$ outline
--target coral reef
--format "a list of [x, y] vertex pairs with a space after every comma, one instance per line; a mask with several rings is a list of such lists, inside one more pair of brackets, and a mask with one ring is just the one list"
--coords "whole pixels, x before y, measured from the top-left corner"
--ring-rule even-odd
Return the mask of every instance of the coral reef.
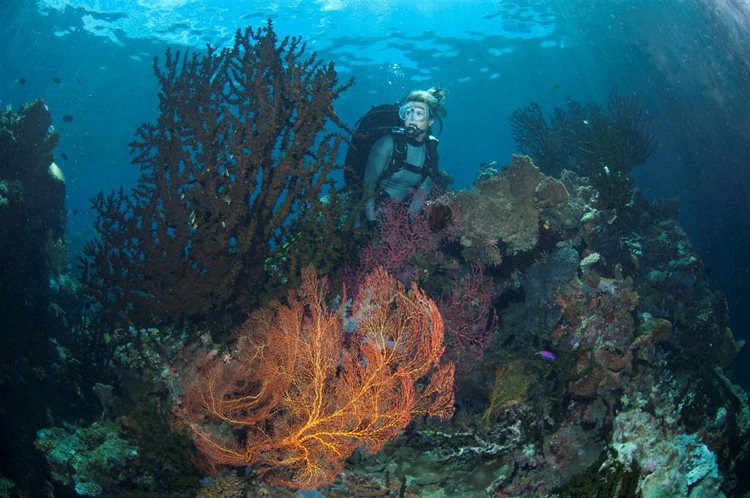
[[[613, 214], [589, 179], [568, 171], [553, 183], [526, 159], [494, 174], [483, 172], [473, 193], [459, 192], [461, 221], [458, 232], [498, 221], [490, 206], [499, 198], [527, 211], [516, 221], [509, 215], [494, 233], [504, 254], [499, 265], [485, 267], [485, 278], [494, 281], [493, 299], [500, 326], [480, 360], [456, 386], [457, 412], [450, 424], [437, 431], [413, 425], [380, 454], [354, 461], [334, 484], [343, 487], [365, 474], [378, 492], [392, 496], [488, 496], [733, 496], [749, 491], [740, 476], [750, 463], [748, 398], [724, 376], [739, 348], [726, 325], [727, 312], [722, 299], [707, 287], [700, 261], [677, 224], [673, 203], [648, 204], [636, 193], [631, 200], [632, 224], [612, 223]], [[434, 249], [433, 261], [456, 261], [463, 270], [474, 261], [464, 245], [447, 243]], [[446, 265], [432, 267], [421, 283], [435, 295], [446, 292], [445, 273], [456, 276], [460, 271]], [[635, 412], [649, 419], [641, 423], [626, 423]], [[515, 202], [513, 186], [521, 186], [523, 201]], [[549, 213], [535, 201], [551, 198]], [[477, 211], [475, 201], [480, 194], [486, 209]], [[483, 243], [477, 230], [471, 242]], [[483, 190], [487, 182], [495, 183], [491, 191]]]
[[[299, 37], [279, 41], [270, 22], [264, 29], [237, 31], [233, 46], [220, 51], [209, 47], [205, 55], [167, 52], [162, 70], [155, 60], [154, 69], [161, 87], [158, 122], [141, 126], [131, 147], [143, 175], [132, 193], [120, 191], [92, 200], [98, 215], [96, 226], [100, 238], [86, 246], [82, 278], [91, 296], [109, 322], [122, 322], [145, 326], [193, 318], [222, 320], [228, 328], [239, 322], [244, 311], [257, 305], [264, 295], [297, 280], [301, 267], [313, 263], [323, 272], [331, 271], [329, 265], [341, 260], [355, 217], [345, 202], [336, 202], [339, 194], [331, 178], [342, 134], [323, 131], [331, 124], [341, 126], [331, 104], [348, 85], [339, 86], [333, 64], [324, 65], [314, 54], [306, 57]], [[291, 244], [294, 250], [284, 251]]]
[[[126, 472], [126, 468], [138, 455], [138, 449], [117, 436], [120, 428], [117, 424], [110, 422], [97, 422], [86, 428], [46, 428], [38, 431], [35, 443], [36, 448], [44, 453], [50, 469], [51, 477], [56, 481], [80, 496], [100, 496], [110, 491], [119, 482], [121, 483], [134, 476], [132, 472]], [[145, 479], [142, 474], [139, 479]]]
[[[569, 102], [567, 112], [556, 108], [548, 125], [537, 104], [514, 114], [514, 133], [526, 156], [514, 156], [510, 165], [484, 164], [473, 189], [424, 199], [425, 211], [411, 213], [401, 204], [388, 205], [370, 242], [351, 236], [356, 211], [333, 183], [337, 145], [344, 137], [331, 105], [341, 92], [333, 66], [306, 55], [298, 38], [278, 40], [270, 25], [238, 33], [231, 48], [190, 55], [168, 52], [163, 68], [154, 63], [162, 89], [158, 122], [141, 126], [132, 148], [143, 174], [136, 190], [97, 197], [99, 239], [88, 245], [83, 277], [92, 299], [85, 308], [65, 271], [63, 183], [50, 153], [57, 139], [41, 101], [3, 115], [0, 130], [0, 225], [4, 255], [21, 262], [14, 238], [35, 244], [27, 256], [35, 267], [2, 268], [3, 360], [0, 364], [2, 460], [0, 495], [36, 496], [205, 497], [301, 496], [497, 496], [744, 496], [750, 488], [750, 410], [747, 393], [730, 381], [731, 367], [742, 344], [734, 341], [724, 297], [711, 289], [703, 265], [678, 221], [676, 202], [647, 202], [632, 186], [631, 169], [649, 156], [655, 136], [636, 100], [612, 94], [608, 107]], [[229, 342], [226, 334], [246, 312], [250, 317]]]
[[621, 412], [614, 420], [614, 430], [612, 436], [612, 446], [617, 454], [616, 459], [627, 467], [637, 465], [640, 477], [637, 491], [642, 496], [657, 496], [714, 497], [725, 496], [720, 490], [722, 479], [719, 473], [716, 455], [695, 435], [677, 434], [663, 428], [650, 413], [639, 410]]
[[198, 382], [189, 387], [175, 410], [178, 425], [188, 431], [209, 465], [251, 466], [268, 482], [309, 490], [328, 483], [341, 472], [345, 460], [360, 446], [375, 454], [416, 416], [451, 417], [453, 410], [453, 363], [439, 364], [443, 351], [443, 325], [436, 307], [414, 284], [409, 292], [380, 268], [367, 277], [349, 314], [328, 309], [324, 300], [326, 281], [318, 282], [312, 267], [304, 271], [302, 288], [288, 295], [288, 305], [276, 304], [253, 315], [242, 330], [240, 340], [230, 356], [210, 359], [202, 368]]
[[[636, 197], [636, 202], [641, 203], [640, 211], [642, 215], [637, 227], [630, 236], [624, 237], [618, 254], [607, 246], [602, 247], [608, 255], [622, 260], [635, 279], [641, 310], [653, 316], [668, 319], [674, 327], [669, 341], [672, 346], [702, 361], [726, 368], [730, 366], [738, 351], [738, 345], [734, 343], [729, 325], [727, 304], [721, 292], [711, 290], [703, 265], [686, 234], [679, 225], [674, 214], [675, 208], [667, 203], [657, 203], [647, 207], [642, 199]], [[592, 242], [599, 245], [601, 239], [597, 237]]]
[[10, 107], [0, 110], [0, 296], [0, 454], [4, 475], [35, 496], [41, 496], [47, 492], [43, 473], [44, 459], [33, 447], [34, 434], [42, 426], [50, 425], [50, 412], [69, 421], [86, 416], [96, 407], [96, 400], [86, 387], [87, 376], [101, 371], [100, 359], [87, 332], [75, 281], [68, 272], [67, 261], [65, 191], [64, 177], [54, 158], [53, 151], [58, 142], [58, 133], [51, 127], [52, 115], [41, 99], [22, 106], [14, 113]]
[[36, 296], [49, 298], [51, 281], [57, 282], [64, 269], [67, 257], [64, 236], [66, 216], [65, 203], [65, 182], [59, 168], [54, 162], [52, 151], [59, 141], [58, 134], [51, 128], [52, 116], [41, 99], [21, 107], [16, 114], [9, 108], [0, 110], [0, 199], [0, 251], [3, 255], [3, 263], [0, 267], [0, 301], [2, 308], [0, 320], [14, 322], [22, 311], [24, 299], [18, 296], [30, 297]]
[[[393, 234], [374, 234], [374, 247], [387, 241], [406, 254], [396, 262], [411, 291], [384, 276], [359, 283], [353, 303], [342, 293], [328, 303], [323, 286], [308, 269], [301, 289], [290, 293], [287, 301], [258, 312], [238, 331], [239, 343], [216, 345], [207, 333], [196, 339], [178, 329], [134, 328], [115, 330], [116, 362], [124, 392], [168, 391], [167, 399], [151, 396], [159, 408], [144, 416], [146, 400], [137, 401], [141, 415], [124, 414], [121, 400], [104, 401], [121, 420], [144, 461], [160, 451], [147, 441], [156, 438], [158, 414], [170, 406], [176, 422], [199, 448], [198, 467], [214, 476], [203, 481], [202, 492], [233, 496], [287, 496], [292, 491], [275, 487], [314, 488], [326, 497], [373, 493], [384, 496], [637, 496], [663, 492], [727, 496], [749, 491], [740, 477], [749, 464], [750, 411], [746, 395], [725, 377], [738, 348], [726, 323], [726, 308], [707, 284], [698, 258], [675, 219], [672, 203], [647, 204], [637, 193], [631, 201], [635, 221], [628, 227], [608, 222], [612, 215], [589, 180], [567, 171], [558, 181], [541, 174], [527, 158], [517, 158], [514, 166], [478, 181], [477, 191], [486, 205], [529, 195], [518, 203], [530, 211], [525, 232], [514, 229], [511, 215], [494, 235], [503, 256], [497, 265], [480, 265], [451, 234], [466, 229], [482, 211], [458, 202], [466, 193], [456, 195], [455, 227], [446, 232], [430, 232], [428, 218], [394, 224]], [[394, 375], [431, 362], [396, 354], [398, 366], [386, 367], [392, 376], [367, 375], [369, 367], [388, 364], [375, 351], [410, 351], [423, 358], [437, 337], [408, 347], [402, 339], [420, 337], [421, 320], [409, 325], [396, 317], [415, 316], [429, 303], [431, 323], [452, 321], [454, 330], [439, 334], [454, 360], [470, 359], [454, 382], [456, 413], [450, 422], [425, 421], [407, 406], [422, 393], [432, 393], [436, 414], [448, 415], [448, 374], [439, 368], [395, 387]], [[225, 474], [225, 465], [246, 467], [245, 476]], [[417, 307], [402, 316], [392, 298]], [[516, 246], [518, 233], [527, 234], [525, 251]], [[408, 331], [389, 340], [382, 330]], [[180, 454], [184, 462], [184, 446], [172, 446], [171, 455]], [[497, 312], [497, 331], [488, 328]], [[143, 483], [139, 490], [153, 490], [155, 485]], [[367, 383], [378, 378], [378, 390]], [[403, 249], [413, 235], [415, 244]], [[494, 189], [481, 191], [488, 181]]]

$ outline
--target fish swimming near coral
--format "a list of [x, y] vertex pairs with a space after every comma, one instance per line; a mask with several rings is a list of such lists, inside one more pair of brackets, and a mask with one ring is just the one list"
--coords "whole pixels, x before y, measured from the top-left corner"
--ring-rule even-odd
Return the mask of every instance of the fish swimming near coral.
[[543, 357], [545, 359], [552, 361], [557, 361], [557, 358], [555, 354], [551, 352], [544, 350], [539, 350], [539, 355]]

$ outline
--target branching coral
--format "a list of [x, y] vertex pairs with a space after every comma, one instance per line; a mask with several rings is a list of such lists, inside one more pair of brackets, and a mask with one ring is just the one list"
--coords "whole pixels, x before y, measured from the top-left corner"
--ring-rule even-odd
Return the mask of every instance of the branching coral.
[[312, 268], [304, 270], [302, 287], [288, 296], [288, 306], [276, 302], [272, 307], [255, 313], [243, 328], [232, 359], [215, 358], [202, 367], [199, 381], [187, 390], [183, 403], [176, 411], [178, 425], [186, 429], [209, 464], [251, 466], [270, 482], [298, 488], [314, 488], [329, 482], [341, 471], [346, 459], [360, 446], [375, 453], [409, 423], [413, 415], [431, 415], [445, 418], [453, 415], [453, 363], [439, 364], [443, 351], [443, 324], [435, 304], [413, 284], [409, 292], [380, 268], [366, 278], [354, 303], [351, 316], [345, 317], [345, 310], [329, 310], [324, 302], [325, 282], [319, 283]]
[[[325, 203], [320, 199], [325, 192], [337, 196], [331, 177], [342, 136], [338, 133], [322, 134], [331, 123], [340, 126], [331, 104], [348, 85], [339, 86], [333, 64], [324, 65], [314, 54], [306, 58], [299, 38], [277, 39], [270, 22], [265, 29], [238, 31], [233, 46], [222, 51], [209, 47], [205, 55], [167, 51], [163, 71], [155, 60], [154, 69], [161, 87], [158, 122], [141, 126], [131, 147], [143, 175], [132, 193], [101, 194], [92, 201], [99, 215], [96, 225], [100, 239], [87, 245], [82, 265], [84, 281], [107, 316], [125, 315], [131, 322], [230, 316], [256, 304], [263, 292], [277, 288], [296, 277], [301, 267], [314, 262], [322, 269], [345, 244], [355, 216], [342, 217], [343, 203]], [[273, 257], [294, 240], [295, 248], [279, 258]], [[338, 233], [321, 244], [319, 238]]]
[[567, 111], [556, 107], [548, 125], [538, 104], [534, 103], [527, 107], [515, 110], [510, 118], [513, 137], [522, 152], [529, 154], [544, 173], [557, 176], [565, 168], [590, 176], [608, 207], [622, 210], [632, 196], [632, 168], [644, 162], [655, 149], [656, 134], [649, 116], [640, 105], [636, 95], [621, 98], [617, 91], [612, 90], [606, 108], [592, 102], [582, 106], [569, 98]]
[[434, 199], [422, 198], [426, 209], [411, 213], [408, 204], [396, 201], [385, 202], [378, 211], [378, 228], [369, 244], [363, 247], [359, 254], [359, 265], [347, 279], [350, 288], [357, 286], [364, 276], [378, 267], [383, 268], [402, 282], [413, 279], [417, 271], [426, 267], [425, 260], [437, 251], [441, 244], [452, 237], [461, 221], [456, 217], [458, 208], [453, 196], [445, 195]]

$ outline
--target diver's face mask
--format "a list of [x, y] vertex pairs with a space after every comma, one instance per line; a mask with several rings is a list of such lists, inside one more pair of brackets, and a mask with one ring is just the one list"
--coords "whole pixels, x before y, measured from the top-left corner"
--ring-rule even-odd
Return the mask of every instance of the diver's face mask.
[[425, 104], [418, 102], [408, 102], [399, 107], [399, 115], [404, 124], [404, 133], [411, 138], [416, 138], [423, 134], [429, 126], [430, 122], [428, 119], [430, 115], [429, 107]]
[[429, 109], [425, 104], [412, 102], [408, 102], [399, 107], [399, 117], [405, 122], [411, 121], [417, 123], [421, 123], [428, 119], [430, 115]]

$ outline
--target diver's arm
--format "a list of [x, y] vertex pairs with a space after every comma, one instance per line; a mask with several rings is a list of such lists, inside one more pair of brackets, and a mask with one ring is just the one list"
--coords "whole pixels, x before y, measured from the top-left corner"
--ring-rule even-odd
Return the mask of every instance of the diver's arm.
[[365, 205], [365, 214], [367, 221], [376, 221], [375, 208], [375, 195], [378, 185], [381, 176], [384, 172], [391, 159], [393, 150], [393, 138], [389, 135], [385, 135], [375, 142], [372, 147], [369, 155], [364, 177], [366, 192], [368, 198]]

